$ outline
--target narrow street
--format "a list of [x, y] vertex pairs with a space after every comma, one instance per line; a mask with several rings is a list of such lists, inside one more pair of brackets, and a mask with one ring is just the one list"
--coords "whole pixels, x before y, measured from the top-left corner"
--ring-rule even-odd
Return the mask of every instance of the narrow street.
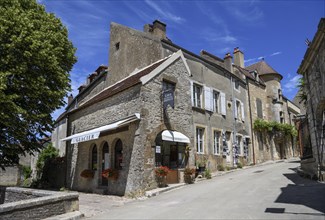
[[221, 176], [217, 176], [210, 180], [203, 181], [174, 190], [149, 199], [133, 201], [106, 211], [104, 210], [99, 214], [91, 217], [94, 219], [320, 219], [324, 220], [325, 206], [325, 184], [302, 178], [295, 173], [294, 169], [300, 166], [299, 161], [286, 161], [267, 165], [240, 170]]

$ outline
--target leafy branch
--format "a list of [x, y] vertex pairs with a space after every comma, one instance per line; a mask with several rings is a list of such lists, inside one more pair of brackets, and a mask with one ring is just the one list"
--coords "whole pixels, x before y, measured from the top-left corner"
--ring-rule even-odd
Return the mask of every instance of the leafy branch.
[[284, 123], [283, 124], [278, 122], [274, 121], [269, 122], [264, 120], [258, 119], [254, 121], [253, 128], [255, 131], [264, 132], [282, 133], [286, 136], [287, 136], [291, 135], [295, 137], [298, 133], [295, 127], [291, 125]]

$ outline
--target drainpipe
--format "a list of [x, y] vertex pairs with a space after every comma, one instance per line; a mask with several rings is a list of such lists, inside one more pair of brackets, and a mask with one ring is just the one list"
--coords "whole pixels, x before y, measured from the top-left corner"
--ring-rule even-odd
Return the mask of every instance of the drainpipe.
[[[232, 102], [233, 110], [232, 108], [233, 116], [233, 134], [234, 132], [233, 137], [233, 142], [232, 146], [233, 158], [233, 165], [235, 168], [237, 160], [236, 157], [237, 148], [236, 137], [236, 127], [235, 110], [236, 106], [235, 105], [234, 93], [233, 89], [234, 90], [233, 82], [233, 78], [231, 75], [230, 85], [231, 83], [232, 97]], [[238, 112], [237, 113], [238, 115]]]
[[255, 161], [255, 146], [254, 139], [253, 126], [251, 106], [250, 95], [249, 83], [249, 79], [247, 78], [246, 77], [248, 94], [249, 110], [250, 118], [251, 130], [252, 144], [253, 162], [254, 166], [256, 164]]

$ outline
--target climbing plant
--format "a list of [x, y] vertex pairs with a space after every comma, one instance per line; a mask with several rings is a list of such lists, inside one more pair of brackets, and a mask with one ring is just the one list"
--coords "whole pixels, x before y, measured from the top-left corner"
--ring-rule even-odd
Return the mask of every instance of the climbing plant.
[[278, 122], [274, 121], [269, 122], [264, 120], [258, 119], [254, 121], [254, 123], [253, 127], [255, 131], [264, 132], [270, 132], [281, 135], [287, 136], [291, 135], [295, 137], [296, 135], [297, 137], [297, 131], [295, 127], [291, 125], [284, 123], [283, 124]]

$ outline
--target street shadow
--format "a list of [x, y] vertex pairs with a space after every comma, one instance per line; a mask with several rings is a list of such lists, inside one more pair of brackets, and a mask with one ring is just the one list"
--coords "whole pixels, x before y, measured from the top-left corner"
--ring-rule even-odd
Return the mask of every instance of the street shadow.
[[[314, 181], [300, 177], [297, 173], [291, 173], [287, 174], [282, 174], [287, 178], [293, 182], [293, 184], [289, 184], [285, 187], [281, 188], [281, 193], [275, 201], [276, 203], [280, 203], [297, 204], [306, 206], [323, 213], [325, 213], [325, 184]], [[266, 212], [271, 210], [265, 210]], [[280, 211], [279, 209], [275, 211]], [[304, 214], [303, 212], [299, 214]], [[298, 214], [300, 213], [295, 213]]]

